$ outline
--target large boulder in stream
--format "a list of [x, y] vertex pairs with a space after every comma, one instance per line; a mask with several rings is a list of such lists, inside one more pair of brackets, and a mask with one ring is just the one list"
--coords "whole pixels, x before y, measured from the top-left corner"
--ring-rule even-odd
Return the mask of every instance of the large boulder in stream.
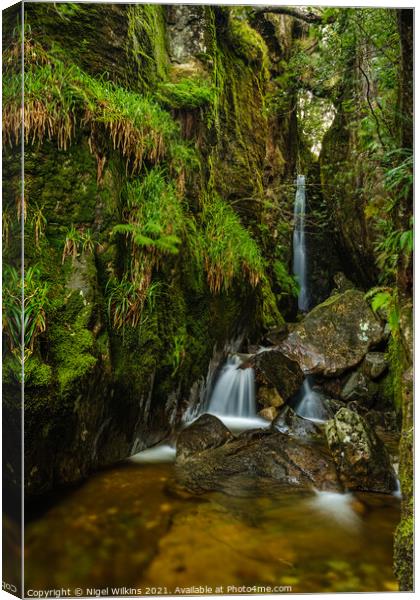
[[383, 443], [361, 415], [347, 408], [341, 408], [332, 420], [326, 424], [326, 435], [329, 448], [336, 463], [340, 478], [344, 486], [350, 490], [361, 490], [385, 493], [390, 493], [396, 489], [396, 477], [387, 451]]
[[[338, 477], [334, 462], [325, 446], [320, 443], [309, 443], [279, 432], [263, 430], [249, 431], [216, 447], [199, 448], [193, 453], [190, 445], [187, 453], [177, 451], [176, 469], [178, 481], [186, 488], [195, 493], [216, 490], [229, 490], [229, 493], [241, 493], [241, 489], [245, 481], [253, 480], [255, 485], [264, 478], [274, 480], [278, 483], [310, 489], [314, 487], [324, 490], [342, 490]], [[187, 435], [187, 428], [183, 433]]]
[[228, 428], [216, 417], [210, 414], [204, 414], [191, 424], [181, 431], [177, 439], [176, 450], [176, 461], [182, 461], [188, 459], [190, 456], [201, 452], [205, 450], [218, 447], [235, 438]]
[[360, 363], [369, 350], [383, 340], [384, 332], [384, 325], [375, 315], [364, 297], [364, 293], [354, 289], [349, 289], [343, 293], [334, 295], [308, 313], [305, 317], [279, 345], [279, 351], [294, 361], [298, 362], [302, 370], [306, 375], [319, 374], [326, 376], [338, 375]]
[[255, 369], [257, 381], [263, 381], [275, 387], [283, 401], [286, 401], [294, 395], [300, 388], [304, 379], [303, 373], [297, 361], [288, 357], [276, 348], [273, 348], [256, 354], [252, 358], [250, 362]]

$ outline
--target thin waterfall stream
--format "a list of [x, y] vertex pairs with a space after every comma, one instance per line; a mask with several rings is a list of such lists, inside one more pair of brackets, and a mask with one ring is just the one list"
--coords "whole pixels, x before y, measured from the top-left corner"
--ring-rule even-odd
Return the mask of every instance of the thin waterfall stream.
[[[293, 272], [299, 284], [298, 309], [302, 312], [308, 312], [311, 302], [310, 291], [308, 283], [308, 257], [306, 239], [306, 180], [304, 175], [297, 175], [296, 190], [294, 209], [293, 255]], [[299, 392], [295, 406], [295, 412], [300, 416], [318, 422], [323, 422], [325, 419], [325, 412], [320, 395], [313, 388], [313, 381], [311, 377], [306, 377]]]

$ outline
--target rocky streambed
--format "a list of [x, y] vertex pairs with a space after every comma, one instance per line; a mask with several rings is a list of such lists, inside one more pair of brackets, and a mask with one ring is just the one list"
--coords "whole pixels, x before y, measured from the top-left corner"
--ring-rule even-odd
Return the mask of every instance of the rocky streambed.
[[[208, 585], [228, 595], [244, 585], [251, 594], [255, 585], [289, 587], [295, 592], [382, 591], [398, 589], [392, 570], [393, 532], [400, 516], [396, 458], [398, 438], [396, 413], [384, 394], [388, 375], [386, 322], [372, 312], [361, 291], [339, 290], [296, 324], [269, 331], [259, 352], [247, 348], [237, 369], [253, 368], [256, 375], [257, 401], [267, 426], [235, 433], [214, 415], [205, 413], [173, 434], [168, 446], [157, 452], [159, 464], [151, 464], [154, 449], [145, 452], [141, 461], [132, 460], [100, 472], [78, 488], [59, 497], [49, 506], [43, 503], [41, 512], [34, 506], [26, 531], [27, 585], [40, 590], [47, 586], [79, 587], [130, 586], [157, 594], [178, 593], [177, 589]], [[324, 410], [324, 421], [318, 424], [296, 414], [296, 399], [308, 375]], [[45, 561], [52, 566], [46, 577]]]

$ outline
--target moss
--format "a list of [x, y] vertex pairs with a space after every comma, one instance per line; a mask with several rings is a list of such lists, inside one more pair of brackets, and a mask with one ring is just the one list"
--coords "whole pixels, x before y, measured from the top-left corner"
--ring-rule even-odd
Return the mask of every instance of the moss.
[[165, 106], [177, 109], [193, 109], [200, 108], [213, 103], [215, 96], [215, 90], [213, 85], [206, 80], [193, 78], [187, 79], [184, 78], [176, 83], [171, 83], [167, 82], [159, 85], [156, 97]]
[[57, 319], [52, 325], [48, 335], [61, 394], [66, 395], [72, 388], [77, 380], [84, 378], [90, 372], [97, 363], [97, 358], [91, 353], [94, 349], [94, 338], [92, 332], [87, 329], [91, 316], [92, 310], [91, 305], [85, 306], [81, 295], [77, 292], [73, 292], [68, 301], [68, 308], [65, 312], [61, 321]]

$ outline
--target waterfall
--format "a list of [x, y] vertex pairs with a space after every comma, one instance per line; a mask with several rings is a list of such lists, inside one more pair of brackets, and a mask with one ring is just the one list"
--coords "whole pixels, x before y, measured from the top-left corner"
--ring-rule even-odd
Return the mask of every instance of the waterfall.
[[327, 413], [320, 395], [313, 388], [313, 382], [311, 377], [306, 377], [298, 393], [298, 394], [294, 409], [297, 415], [315, 422], [324, 422], [326, 419]]
[[298, 299], [298, 309], [305, 312], [309, 309], [309, 295], [307, 281], [307, 264], [305, 232], [306, 193], [305, 192], [305, 176], [298, 174], [294, 210], [294, 222], [293, 245], [293, 273], [297, 278], [300, 288]]
[[[304, 312], [308, 312], [310, 305], [310, 300], [307, 277], [307, 255], [305, 227], [306, 203], [305, 176], [298, 174], [294, 210], [293, 256], [293, 273], [297, 278], [300, 288], [298, 299], [298, 309]], [[295, 407], [295, 411], [298, 415], [311, 420], [319, 422], [324, 421], [326, 412], [321, 398], [317, 392], [313, 390], [313, 385], [311, 377], [306, 377], [299, 392]]]
[[257, 416], [256, 407], [255, 386], [254, 369], [251, 367], [240, 368], [245, 359], [237, 354], [231, 354], [227, 359], [220, 371], [210, 395], [207, 410], [208, 413], [213, 414], [222, 420], [227, 426], [233, 430], [242, 430], [257, 427], [267, 426], [268, 422]]

